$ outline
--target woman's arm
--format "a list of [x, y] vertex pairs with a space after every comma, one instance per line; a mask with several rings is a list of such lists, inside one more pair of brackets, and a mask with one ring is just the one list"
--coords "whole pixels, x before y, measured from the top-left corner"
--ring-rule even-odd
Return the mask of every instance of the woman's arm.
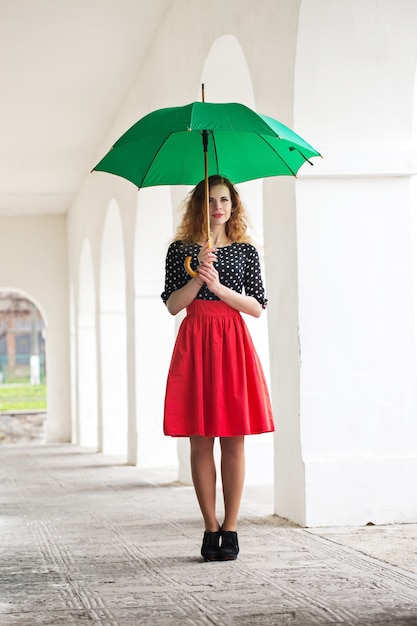
[[199, 266], [199, 275], [206, 283], [209, 290], [213, 293], [221, 300], [233, 308], [243, 313], [256, 317], [260, 317], [263, 307], [254, 297], [241, 294], [220, 283], [218, 273], [213, 264], [204, 263]]
[[193, 278], [182, 287], [173, 292], [169, 297], [166, 304], [168, 310], [171, 315], [175, 315], [190, 304], [194, 300], [202, 286], [203, 282], [197, 278]]
[[258, 318], [261, 316], [263, 309], [261, 305], [253, 296], [249, 296], [235, 292], [235, 291], [223, 285], [220, 285], [221, 289], [218, 290], [216, 294], [221, 300], [233, 308], [241, 312], [252, 316]]
[[[166, 303], [169, 312], [173, 315], [175, 315], [190, 304], [196, 297], [199, 291], [204, 284], [204, 280], [197, 277], [190, 280], [183, 286], [172, 292]], [[200, 269], [202, 263], [205, 262], [210, 265], [217, 260], [217, 259], [214, 249], [208, 247], [208, 242], [203, 246], [202, 246], [197, 257]]]

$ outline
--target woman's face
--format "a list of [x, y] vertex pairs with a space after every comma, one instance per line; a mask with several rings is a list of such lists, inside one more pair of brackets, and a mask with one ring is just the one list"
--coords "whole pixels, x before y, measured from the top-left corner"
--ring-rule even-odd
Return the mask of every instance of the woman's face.
[[212, 227], [224, 224], [225, 225], [230, 218], [232, 209], [232, 203], [229, 188], [223, 184], [219, 184], [210, 188], [209, 195], [210, 225]]

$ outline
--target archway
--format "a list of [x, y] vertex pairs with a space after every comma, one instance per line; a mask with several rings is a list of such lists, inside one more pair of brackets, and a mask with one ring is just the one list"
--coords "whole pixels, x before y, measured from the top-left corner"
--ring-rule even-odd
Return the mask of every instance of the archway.
[[78, 404], [78, 441], [79, 445], [97, 448], [99, 440], [98, 435], [98, 420], [97, 365], [96, 316], [96, 293], [90, 240], [85, 239], [82, 246], [79, 265], [79, 284], [77, 330], [77, 361], [78, 365], [77, 372]]
[[[214, 42], [205, 61], [202, 72], [202, 83], [204, 83], [206, 100], [212, 102], [239, 102], [255, 110], [255, 100], [250, 71], [242, 47], [235, 36], [228, 34], [220, 37]], [[273, 456], [274, 439], [272, 433], [259, 436], [251, 436], [246, 439], [247, 468], [246, 475], [246, 484], [272, 484], [274, 479]], [[256, 180], [236, 185], [249, 214], [251, 225], [250, 234], [260, 254], [262, 268], [264, 264], [263, 231], [263, 180]], [[260, 319], [243, 316], [250, 331], [263, 366], [267, 380], [269, 380], [268, 314], [266, 310]], [[182, 463], [188, 463], [188, 449], [181, 450], [188, 445], [183, 441], [179, 441]]]
[[47, 402], [45, 344], [45, 324], [43, 315], [30, 296], [12, 289], [0, 290], [0, 443], [28, 443], [45, 441], [45, 422], [47, 415]]
[[101, 450], [105, 453], [127, 455], [127, 425], [128, 421], [127, 408], [127, 366], [126, 343], [126, 284], [123, 235], [119, 208], [115, 200], [111, 200], [108, 208], [103, 229], [100, 266], [100, 320], [102, 411], [102, 441]]

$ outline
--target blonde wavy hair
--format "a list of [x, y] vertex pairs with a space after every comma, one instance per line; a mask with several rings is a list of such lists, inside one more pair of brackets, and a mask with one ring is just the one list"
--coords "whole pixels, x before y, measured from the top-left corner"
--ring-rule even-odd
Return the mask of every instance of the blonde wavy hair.
[[[183, 241], [189, 243], [199, 243], [207, 240], [207, 236], [205, 206], [205, 181], [202, 179], [190, 193], [185, 202], [185, 209], [182, 221], [177, 230], [174, 241]], [[209, 177], [209, 190], [216, 185], [224, 184], [229, 190], [232, 204], [232, 211], [231, 216], [226, 225], [226, 235], [231, 241], [239, 243], [249, 243], [251, 240], [246, 231], [249, 226], [249, 220], [245, 209], [241, 201], [240, 196], [230, 180], [219, 175], [213, 175]]]

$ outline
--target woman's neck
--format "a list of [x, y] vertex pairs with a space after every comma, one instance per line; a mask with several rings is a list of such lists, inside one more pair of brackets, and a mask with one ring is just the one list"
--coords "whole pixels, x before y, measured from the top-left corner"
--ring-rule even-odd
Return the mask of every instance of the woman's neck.
[[212, 247], [217, 247], [230, 244], [231, 242], [226, 233], [226, 228], [213, 228], [210, 234], [210, 241]]

